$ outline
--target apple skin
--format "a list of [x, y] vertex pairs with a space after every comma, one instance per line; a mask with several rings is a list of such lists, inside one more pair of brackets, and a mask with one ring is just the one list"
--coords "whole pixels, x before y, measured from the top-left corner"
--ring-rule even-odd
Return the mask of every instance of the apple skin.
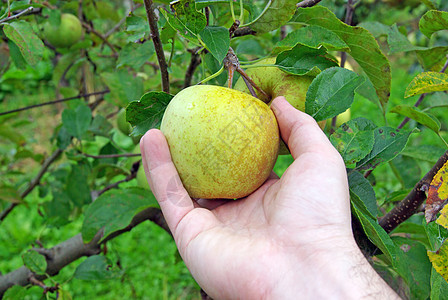
[[[306, 94], [309, 87], [314, 78], [310, 76], [299, 76], [290, 74], [283, 71], [277, 67], [264, 67], [259, 67], [249, 68], [245, 71], [254, 82], [271, 97], [271, 101], [278, 96], [284, 96], [287, 101], [298, 110], [305, 111]], [[240, 77], [233, 88], [246, 93], [250, 93], [242, 77]], [[269, 57], [253, 65], [275, 64], [276, 57]], [[279, 155], [285, 155], [290, 154], [289, 150], [283, 142], [280, 145]], [[317, 122], [322, 129], [325, 128], [326, 121]], [[254, 89], [257, 93], [257, 97], [265, 101], [266, 99], [255, 89]]]
[[61, 15], [61, 22], [58, 27], [52, 26], [48, 21], [44, 26], [44, 33], [45, 37], [54, 47], [59, 48], [66, 48], [71, 46], [77, 42], [81, 38], [82, 34], [82, 26], [78, 18], [74, 15], [65, 13]]
[[277, 159], [280, 139], [277, 121], [273, 113], [265, 103], [249, 95], [233, 89], [209, 85], [195, 85], [187, 88], [178, 93], [170, 102], [164, 114], [161, 125], [161, 129], [167, 140], [172, 158], [183, 184], [190, 196], [194, 198], [217, 199], [235, 199], [245, 197], [254, 191], [264, 183], [270, 174]]

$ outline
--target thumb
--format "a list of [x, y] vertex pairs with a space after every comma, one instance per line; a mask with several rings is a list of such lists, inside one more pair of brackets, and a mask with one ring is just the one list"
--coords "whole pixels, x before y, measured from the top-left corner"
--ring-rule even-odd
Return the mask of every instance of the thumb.
[[335, 150], [328, 139], [315, 120], [311, 116], [296, 109], [282, 96], [281, 96], [274, 99], [271, 105], [271, 107], [276, 116], [279, 126], [282, 138], [288, 146], [294, 159], [306, 152], [334, 152]]

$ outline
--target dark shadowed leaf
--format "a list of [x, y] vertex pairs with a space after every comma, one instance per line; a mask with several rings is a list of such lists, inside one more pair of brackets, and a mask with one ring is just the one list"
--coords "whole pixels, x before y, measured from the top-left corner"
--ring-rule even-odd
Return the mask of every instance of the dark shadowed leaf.
[[92, 201], [90, 193], [90, 189], [88, 183], [88, 177], [90, 173], [90, 169], [88, 165], [84, 163], [80, 163], [76, 165], [72, 165], [72, 169], [69, 175], [67, 182], [67, 187], [66, 192], [67, 190], [68, 195], [75, 206], [80, 207], [91, 202]]
[[200, 39], [204, 42], [207, 50], [209, 50], [212, 55], [221, 63], [229, 50], [230, 42], [229, 30], [223, 27], [212, 26], [208, 26], [202, 30], [199, 34]]
[[357, 208], [361, 210], [364, 214], [370, 216], [374, 221], [377, 216], [378, 212], [376, 198], [374, 190], [369, 182], [361, 173], [354, 171], [349, 174], [348, 179], [349, 180], [350, 196], [351, 201], [353, 201]]
[[335, 116], [347, 110], [353, 102], [355, 89], [363, 82], [364, 78], [349, 70], [335, 66], [334, 68], [326, 69], [315, 78], [308, 89], [306, 97], [305, 112], [311, 115], [318, 121], [322, 121]]
[[136, 70], [138, 70], [145, 62], [149, 61], [150, 57], [154, 54], [154, 48], [153, 44], [149, 41], [142, 44], [138, 43], [129, 43], [124, 46], [121, 50], [117, 62], [117, 68], [125, 66], [129, 66]]
[[374, 130], [375, 140], [374, 145], [371, 152], [367, 156], [357, 163], [356, 170], [366, 170], [375, 168], [375, 167], [392, 159], [398, 155], [405, 147], [410, 135], [413, 131], [402, 130], [398, 130], [390, 127], [381, 127]]
[[355, 27], [347, 25], [341, 21], [328, 9], [322, 6], [316, 6], [309, 8], [299, 8], [292, 21], [304, 23], [311, 25], [317, 25], [332, 31], [340, 37], [350, 48], [350, 54], [362, 68], [369, 78], [374, 86], [383, 108], [385, 107], [388, 101], [390, 90], [391, 78], [390, 65], [387, 59], [381, 51], [375, 38], [365, 29], [361, 27]]
[[97, 135], [108, 137], [110, 136], [110, 131], [112, 130], [113, 126], [104, 116], [97, 114], [94, 118], [90, 127], [89, 126], [89, 131]]
[[438, 31], [448, 29], [448, 12], [443, 11], [431, 10], [424, 14], [420, 20], [419, 25], [420, 31], [429, 38], [430, 38], [432, 34]]
[[134, 101], [129, 104], [126, 109], [126, 120], [133, 126], [135, 126], [130, 136], [136, 136], [145, 134], [149, 129], [155, 128], [159, 128], [161, 123], [162, 118], [167, 106], [173, 97], [174, 96], [163, 92], [149, 92], [144, 94], [139, 101]]
[[89, 242], [101, 228], [105, 228], [101, 241], [111, 233], [117, 230], [122, 229], [129, 225], [133, 217], [138, 213], [146, 208], [157, 205], [155, 198], [151, 192], [145, 189], [135, 187], [118, 190], [111, 190], [98, 197], [88, 208], [85, 213], [85, 217], [81, 232], [84, 242]]
[[129, 102], [140, 98], [143, 93], [143, 83], [141, 77], [134, 77], [129, 71], [125, 69], [121, 69], [116, 72], [112, 73], [102, 73], [101, 77], [110, 90], [110, 93], [106, 95], [105, 99], [113, 104], [117, 105], [121, 107], [125, 107]]
[[80, 264], [76, 269], [74, 274], [74, 278], [82, 280], [107, 280], [120, 278], [124, 274], [124, 270], [117, 270], [111, 269], [111, 264], [106, 257], [99, 255], [94, 255], [89, 257]]
[[22, 258], [24, 265], [34, 273], [35, 273], [39, 275], [45, 274], [47, 267], [47, 262], [45, 257], [37, 252], [33, 250], [29, 250], [23, 254]]
[[350, 165], [357, 162], [366, 156], [372, 150], [374, 142], [374, 129], [377, 127], [371, 121], [363, 118], [357, 118], [347, 122], [342, 125], [330, 136], [330, 140], [341, 155], [346, 165]]
[[3, 30], [6, 36], [16, 44], [19, 48], [22, 55], [28, 64], [33, 66], [37, 64], [42, 58], [44, 47], [43, 43], [34, 32], [30, 24], [31, 23], [21, 20], [3, 24]]
[[338, 66], [337, 62], [330, 59], [325, 56], [326, 52], [325, 48], [316, 49], [312, 48], [299, 44], [298, 44], [290, 50], [284, 51], [277, 56], [276, 60], [276, 64], [279, 68], [288, 73], [296, 75], [307, 75], [314, 76], [318, 74], [323, 70], [332, 67]]

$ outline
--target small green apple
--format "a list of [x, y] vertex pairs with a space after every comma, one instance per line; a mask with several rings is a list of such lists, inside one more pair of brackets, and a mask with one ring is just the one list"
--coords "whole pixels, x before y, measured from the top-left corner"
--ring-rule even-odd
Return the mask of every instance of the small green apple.
[[[305, 111], [306, 94], [309, 87], [314, 78], [309, 76], [300, 76], [289, 74], [276, 67], [259, 66], [259, 67], [247, 68], [246, 72], [256, 84], [270, 96], [271, 101], [278, 96], [284, 96], [289, 103], [297, 109], [301, 111]], [[246, 93], [250, 93], [242, 77], [239, 79], [233, 88]], [[271, 57], [254, 64], [257, 65], [275, 64], [276, 59], [275, 57]], [[283, 141], [280, 146], [279, 154], [282, 155], [289, 154], [289, 151]], [[317, 124], [323, 129], [326, 123], [325, 121], [322, 121]], [[263, 100], [267, 100], [262, 95], [257, 92], [257, 97]]]
[[128, 136], [132, 130], [132, 127], [130, 123], [126, 121], [126, 113], [125, 109], [122, 109], [118, 112], [116, 120], [117, 126], [117, 127], [123, 134]]
[[280, 141], [278, 127], [274, 114], [265, 103], [245, 93], [232, 89], [209, 85], [195, 85], [187, 88], [178, 93], [169, 103], [162, 120], [161, 129], [167, 140], [170, 150], [171, 156], [185, 188], [193, 198], [220, 199], [234, 199], [244, 197], [256, 190], [268, 178], [277, 158]]
[[136, 176], [137, 182], [139, 187], [149, 190], [151, 190], [147, 180], [143, 166], [144, 165], [140, 165], [140, 166], [137, 172]]
[[81, 38], [82, 32], [82, 26], [78, 18], [74, 15], [65, 13], [61, 15], [61, 21], [59, 26], [54, 26], [48, 22], [44, 25], [44, 34], [46, 39], [55, 47], [60, 48], [64, 48], [69, 47], [76, 43]]
[[[343, 124], [347, 122], [351, 119], [351, 111], [349, 107], [346, 111], [338, 115], [336, 121], [336, 128], [340, 127]], [[331, 126], [332, 119], [328, 119], [327, 122], [327, 128], [330, 128]]]

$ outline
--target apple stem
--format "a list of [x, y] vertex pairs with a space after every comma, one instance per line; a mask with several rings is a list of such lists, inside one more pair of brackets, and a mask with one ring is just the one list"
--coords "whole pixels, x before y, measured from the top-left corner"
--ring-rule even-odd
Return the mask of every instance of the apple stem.
[[249, 81], [243, 76], [244, 77], [242, 77], [251, 94], [252, 96], [257, 98], [257, 95]]
[[[241, 74], [241, 76], [245, 79], [246, 85], [247, 83], [247, 82], [256, 89], [263, 95], [266, 100], [266, 101], [263, 102], [269, 103], [271, 99], [271, 97], [263, 90], [249, 77], [245, 71], [238, 66], [239, 67], [235, 70]], [[249, 88], [249, 85], [248, 86]], [[249, 89], [250, 91], [250, 88]]]

